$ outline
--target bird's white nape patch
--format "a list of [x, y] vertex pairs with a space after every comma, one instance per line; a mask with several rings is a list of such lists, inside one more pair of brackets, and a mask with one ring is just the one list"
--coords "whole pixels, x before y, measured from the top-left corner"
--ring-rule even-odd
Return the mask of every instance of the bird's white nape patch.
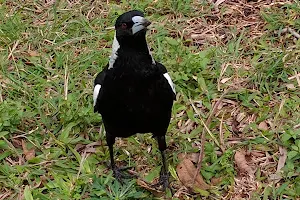
[[101, 85], [100, 84], [96, 84], [94, 88], [93, 97], [93, 106], [95, 106], [97, 101], [98, 96], [101, 88]]
[[109, 61], [109, 65], [108, 69], [114, 68], [113, 67], [113, 66], [115, 62], [115, 61], [117, 58], [118, 57], [117, 52], [120, 47], [119, 43], [116, 37], [116, 33], [115, 33], [113, 42], [112, 47], [112, 51]]
[[164, 73], [163, 75], [167, 80], [171, 88], [174, 93], [175, 94], [176, 94], [175, 87], [173, 83], [171, 78], [168, 73]]
[[132, 20], [134, 23], [132, 27], [132, 34], [134, 34], [146, 28], [145, 27], [143, 24], [145, 23], [146, 19], [143, 17], [139, 16], [135, 16], [131, 18], [133, 19]]

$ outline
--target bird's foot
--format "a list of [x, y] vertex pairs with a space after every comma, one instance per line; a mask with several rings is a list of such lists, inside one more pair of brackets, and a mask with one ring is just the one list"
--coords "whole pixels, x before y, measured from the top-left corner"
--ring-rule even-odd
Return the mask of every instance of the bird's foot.
[[136, 178], [136, 175], [130, 174], [126, 171], [131, 168], [133, 167], [123, 167], [121, 168], [115, 167], [111, 170], [113, 170], [113, 174], [116, 180], [120, 182], [121, 183], [123, 183], [123, 179]]
[[163, 191], [167, 190], [165, 189], [169, 187], [169, 175], [166, 173], [161, 173], [159, 178], [158, 183], [152, 185], [152, 187], [156, 188], [156, 189], [160, 188], [159, 189], [161, 188], [162, 192]]

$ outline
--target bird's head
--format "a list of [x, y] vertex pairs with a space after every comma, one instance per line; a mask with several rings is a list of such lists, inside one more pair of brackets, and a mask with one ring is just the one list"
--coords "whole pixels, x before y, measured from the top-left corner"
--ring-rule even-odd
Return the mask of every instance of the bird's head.
[[144, 14], [140, 11], [134, 10], [130, 11], [129, 11], [119, 16], [116, 21], [115, 25], [116, 35], [118, 39], [118, 40], [125, 37], [134, 37], [138, 35], [145, 35], [147, 28], [151, 23], [151, 22], [144, 18]]
[[[143, 17], [145, 16], [141, 11], [133, 10], [125, 13], [119, 16], [116, 21], [115, 26], [115, 34], [113, 43], [112, 48], [112, 53], [110, 57], [109, 68], [112, 68], [116, 59], [117, 59], [119, 54], [124, 56], [124, 52], [133, 52], [141, 54], [148, 54], [149, 61], [155, 64], [155, 62], [149, 50], [146, 40], [146, 35], [147, 27], [152, 23]], [[121, 50], [122, 53], [118, 52]]]

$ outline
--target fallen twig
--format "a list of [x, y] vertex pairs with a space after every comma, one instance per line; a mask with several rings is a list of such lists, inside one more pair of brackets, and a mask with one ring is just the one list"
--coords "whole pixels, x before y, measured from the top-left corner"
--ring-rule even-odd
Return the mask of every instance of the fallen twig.
[[201, 149], [198, 160], [197, 165], [197, 169], [195, 172], [193, 183], [194, 185], [197, 176], [197, 172], [200, 172], [202, 166], [202, 162], [204, 157], [204, 148], [206, 140], [205, 139], [205, 135], [206, 131], [211, 135], [214, 140], [214, 141], [221, 149], [219, 142], [214, 138], [212, 134], [208, 128], [208, 126], [211, 122], [212, 117], [216, 111], [219, 105], [223, 99], [226, 94], [231, 90], [229, 89], [227, 89], [221, 96], [214, 106], [208, 118], [205, 123], [203, 121], [200, 116], [201, 116], [199, 112], [194, 105], [190, 99], [190, 102], [194, 110], [198, 115], [200, 120], [204, 126], [205, 127], [202, 132], [201, 139]]
[[300, 34], [295, 31], [294, 29], [290, 28], [288, 28], [288, 31], [294, 36], [299, 39], [300, 39]]
[[300, 73], [296, 74], [295, 75], [288, 78], [290, 80], [294, 79], [295, 78], [300, 77]]
[[275, 33], [279, 33], [279, 35], [282, 33], [290, 32], [292, 35], [298, 39], [300, 39], [300, 34], [298, 33], [293, 29], [289, 27], [287, 28], [285, 28], [279, 31], [275, 31]]
[[68, 65], [67, 61], [68, 63], [68, 58], [67, 56], [65, 68], [64, 83], [64, 100], [67, 100], [68, 94], [68, 83], [69, 75], [68, 69]]
[[12, 58], [13, 54], [13, 53], [17, 46], [18, 46], [19, 42], [19, 40], [17, 40], [14, 45], [13, 47], [10, 51], [10, 53], [7, 58], [9, 60], [11, 56]]
[[223, 127], [223, 121], [225, 113], [226, 112], [223, 112], [222, 117], [220, 122], [219, 135], [220, 139], [219, 137], [220, 143], [220, 147], [223, 153], [225, 152], [224, 145], [224, 135], [222, 131]]
[[3, 101], [2, 92], [2, 86], [1, 84], [0, 93], [0, 103], [4, 102]]
[[296, 79], [299, 87], [300, 87], [300, 79], [298, 75], [297, 77], [297, 73], [296, 70], [294, 70]]

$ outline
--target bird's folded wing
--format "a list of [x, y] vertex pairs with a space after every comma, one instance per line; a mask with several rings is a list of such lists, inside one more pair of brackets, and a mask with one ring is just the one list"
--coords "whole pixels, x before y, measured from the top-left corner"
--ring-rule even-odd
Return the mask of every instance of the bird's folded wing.
[[169, 84], [171, 89], [172, 89], [172, 90], [174, 94], [174, 99], [176, 94], [175, 87], [175, 86], [170, 76], [169, 75], [165, 66], [158, 62], [156, 62], [156, 63], [159, 68], [161, 75], [162, 73], [164, 77], [165, 77]]
[[94, 82], [93, 100], [94, 111], [96, 112], [97, 110], [97, 106], [96, 106], [98, 99], [99, 101], [99, 96], [102, 85], [104, 81], [105, 75], [106, 77], [106, 72], [108, 68], [108, 66], [106, 66], [97, 76]]

